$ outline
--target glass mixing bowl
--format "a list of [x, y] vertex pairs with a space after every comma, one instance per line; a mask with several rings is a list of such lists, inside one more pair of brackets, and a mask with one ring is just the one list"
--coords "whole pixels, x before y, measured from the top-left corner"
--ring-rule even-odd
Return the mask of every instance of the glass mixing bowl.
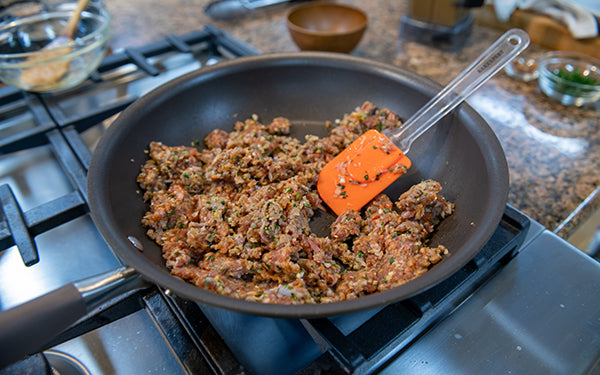
[[41, 10], [37, 13], [12, 18], [0, 23], [0, 81], [26, 91], [39, 92], [48, 92], [66, 89], [77, 85], [83, 81], [97, 68], [106, 52], [110, 31], [111, 17], [104, 7], [93, 5], [88, 6], [82, 13], [80, 21], [71, 40], [60, 44], [55, 48], [48, 48], [48, 44], [60, 36], [75, 7], [75, 3], [66, 3], [50, 10]]

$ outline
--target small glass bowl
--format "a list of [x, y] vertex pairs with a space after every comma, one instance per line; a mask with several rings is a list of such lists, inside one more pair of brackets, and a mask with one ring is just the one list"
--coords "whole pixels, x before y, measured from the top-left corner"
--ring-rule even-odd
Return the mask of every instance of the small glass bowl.
[[600, 98], [600, 60], [594, 58], [580, 53], [572, 52], [557, 51], [544, 54], [539, 60], [539, 73], [538, 80], [541, 90], [548, 96], [556, 100], [565, 105], [581, 106], [590, 103], [594, 102]]
[[538, 63], [536, 59], [523, 57], [518, 57], [507, 64], [504, 69], [507, 75], [516, 79], [520, 80], [524, 82], [528, 82], [537, 79], [539, 74], [538, 69]]
[[49, 92], [63, 90], [77, 85], [86, 79], [99, 65], [106, 52], [110, 33], [111, 16], [103, 7], [90, 5], [82, 13], [81, 18], [72, 40], [61, 44], [55, 49], [46, 47], [51, 41], [60, 36], [75, 7], [75, 3], [68, 3], [54, 9], [11, 19], [0, 24], [0, 81], [26, 91], [39, 92]]

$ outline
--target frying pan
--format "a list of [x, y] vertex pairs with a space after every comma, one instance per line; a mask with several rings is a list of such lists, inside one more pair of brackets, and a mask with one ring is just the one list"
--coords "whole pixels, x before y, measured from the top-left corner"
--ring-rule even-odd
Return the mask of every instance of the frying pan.
[[[226, 62], [185, 75], [158, 88], [136, 101], [119, 116], [97, 145], [88, 173], [88, 194], [92, 217], [106, 241], [129, 267], [109, 275], [110, 283], [140, 275], [146, 280], [159, 285], [182, 297], [202, 303], [243, 313], [280, 318], [307, 318], [339, 315], [377, 307], [407, 298], [432, 287], [457, 271], [476, 255], [495, 230], [505, 209], [508, 191], [508, 168], [501, 145], [487, 123], [467, 103], [461, 106], [424, 134], [413, 144], [409, 156], [413, 162], [412, 169], [384, 191], [394, 200], [412, 185], [429, 178], [439, 181], [443, 188], [442, 194], [456, 206], [455, 213], [444, 220], [433, 234], [432, 245], [444, 244], [451, 253], [420, 277], [393, 289], [347, 301], [321, 304], [289, 305], [266, 304], [235, 299], [199, 288], [171, 275], [164, 264], [159, 246], [146, 236], [140, 220], [146, 208], [135, 179], [147, 157], [145, 151], [151, 141], [160, 141], [167, 145], [188, 145], [194, 140], [202, 139], [215, 128], [231, 131], [235, 122], [257, 114], [264, 123], [278, 116], [288, 117], [292, 124], [292, 135], [302, 138], [306, 134], [327, 135], [325, 121], [340, 118], [367, 100], [396, 112], [406, 119], [439, 91], [441, 86], [428, 79], [401, 68], [342, 54], [315, 52], [302, 52], [245, 57]], [[319, 234], [333, 218], [321, 213], [310, 225]], [[0, 327], [17, 326], [12, 320], [25, 315], [22, 311], [6, 318], [10, 310], [0, 315]], [[42, 329], [29, 324], [25, 326], [38, 337]], [[50, 302], [55, 306], [68, 305], [61, 298]], [[42, 301], [32, 310], [45, 309], [49, 302]], [[66, 311], [81, 311], [81, 302], [77, 303]], [[81, 293], [67, 292], [81, 299]]]

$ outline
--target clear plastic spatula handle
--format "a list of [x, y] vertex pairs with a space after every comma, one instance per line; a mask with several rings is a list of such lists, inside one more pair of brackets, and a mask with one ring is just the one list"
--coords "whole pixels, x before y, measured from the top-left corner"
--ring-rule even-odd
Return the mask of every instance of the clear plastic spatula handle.
[[520, 53], [528, 47], [530, 40], [529, 35], [521, 29], [511, 29], [504, 34], [466, 69], [425, 105], [405, 122], [400, 128], [384, 133], [389, 139], [405, 153], [408, 152], [413, 141], [460, 104], [472, 93]]

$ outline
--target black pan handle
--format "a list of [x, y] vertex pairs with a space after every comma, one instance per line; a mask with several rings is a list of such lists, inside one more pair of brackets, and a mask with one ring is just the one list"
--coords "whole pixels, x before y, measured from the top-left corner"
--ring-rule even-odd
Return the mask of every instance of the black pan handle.
[[112, 297], [139, 284], [140, 277], [134, 269], [124, 267], [74, 283], [68, 284], [54, 291], [6, 311], [0, 312], [0, 365], [0, 369], [39, 351], [56, 336], [68, 328], [88, 313]]

